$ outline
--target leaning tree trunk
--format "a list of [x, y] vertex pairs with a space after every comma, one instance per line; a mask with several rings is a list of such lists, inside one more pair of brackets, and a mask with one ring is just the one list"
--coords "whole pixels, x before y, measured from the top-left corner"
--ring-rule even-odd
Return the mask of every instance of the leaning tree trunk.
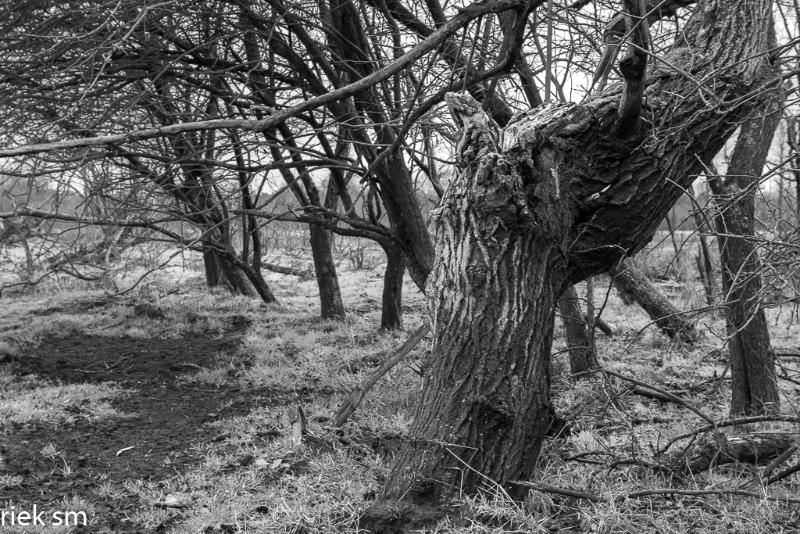
[[742, 125], [725, 177], [713, 177], [709, 181], [717, 208], [715, 222], [718, 233], [729, 353], [732, 383], [731, 415], [754, 415], [777, 412], [779, 406], [779, 395], [776, 378], [774, 353], [772, 349], [765, 315], [760, 303], [762, 285], [761, 274], [762, 268], [754, 238], [755, 196], [758, 183], [780, 115], [775, 106], [769, 113], [748, 121]]
[[662, 332], [671, 339], [691, 344], [695, 343], [698, 339], [698, 333], [693, 322], [687, 319], [653, 284], [637, 267], [627, 260], [623, 260], [619, 265], [613, 265], [608, 272], [618, 290], [629, 299], [639, 304]]
[[387, 244], [383, 246], [386, 257], [386, 265], [383, 282], [382, 303], [381, 328], [385, 330], [403, 330], [402, 313], [402, 300], [403, 280], [406, 267], [406, 258], [402, 251], [395, 245]]
[[260, 261], [256, 262], [255, 258], [252, 264], [236, 256], [232, 256], [237, 266], [245, 275], [252, 285], [255, 291], [261, 298], [264, 303], [271, 303], [278, 301], [262, 274]]
[[206, 280], [208, 287], [217, 287], [223, 284], [233, 295], [240, 295], [253, 296], [254, 292], [246, 274], [225, 256], [213, 242], [203, 243], [203, 257]]
[[[413, 424], [388, 478], [382, 495], [395, 499], [437, 500], [477, 492], [490, 480], [510, 489], [514, 479], [531, 477], [551, 416], [549, 363], [556, 302], [567, 286], [609, 270], [623, 254], [634, 255], [650, 241], [668, 210], [720, 149], [739, 121], [764, 100], [758, 95], [775, 76], [766, 59], [772, 4], [769, 0], [709, 0], [700, 4], [669, 56], [645, 79], [640, 78], [646, 40], [638, 34], [636, 51], [623, 60], [624, 86], [611, 88], [581, 104], [547, 104], [521, 116], [504, 128], [500, 147], [492, 139], [493, 127], [479, 105], [466, 94], [448, 96], [448, 104], [462, 132], [457, 155], [462, 167], [444, 197], [437, 215], [436, 257], [426, 290], [434, 330], [432, 356]], [[682, 65], [682, 71], [669, 70], [668, 65]], [[714, 83], [696, 83], [712, 76]]]
[[340, 320], [345, 318], [345, 309], [342, 301], [336, 268], [331, 251], [331, 235], [322, 225], [309, 224], [310, 239], [319, 294], [321, 310], [321, 318], [326, 319], [335, 319]]
[[570, 361], [570, 371], [572, 376], [578, 378], [588, 376], [589, 372], [599, 368], [596, 358], [593, 332], [587, 323], [586, 317], [582, 312], [581, 304], [574, 286], [570, 286], [561, 296], [558, 301], [558, 307], [565, 330]]
[[240, 259], [237, 257], [229, 258], [228, 254], [215, 251], [222, 279], [232, 294], [236, 295], [255, 296], [255, 291], [247, 276], [239, 267], [235, 262]]

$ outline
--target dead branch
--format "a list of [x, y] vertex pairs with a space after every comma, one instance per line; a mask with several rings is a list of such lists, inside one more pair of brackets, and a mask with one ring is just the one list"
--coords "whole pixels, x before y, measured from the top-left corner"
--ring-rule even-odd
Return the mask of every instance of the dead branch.
[[[793, 504], [800, 504], [800, 498], [784, 496], [775, 496], [738, 489], [722, 490], [699, 490], [668, 488], [656, 488], [647, 490], [642, 490], [619, 495], [613, 498], [614, 502], [622, 501], [650, 496], [670, 495], [697, 496], [715, 495], [720, 496], [737, 496], [768, 500], [775, 502]], [[607, 501], [604, 497], [598, 494], [538, 484], [533, 482], [514, 480], [509, 483], [546, 493], [550, 493], [578, 498], [596, 502]]]
[[601, 318], [598, 314], [595, 319], [593, 324], [608, 337], [612, 337], [616, 335], [617, 331], [617, 327]]
[[800, 461], [792, 466], [769, 478], [766, 485], [770, 485], [774, 483], [784, 479], [800, 471]]
[[693, 444], [684, 451], [674, 454], [668, 462], [673, 471], [681, 473], [699, 473], [719, 465], [734, 463], [747, 463], [757, 465], [770, 461], [780, 456], [794, 445], [793, 439], [788, 434], [752, 434], [741, 436], [729, 436], [718, 432]]
[[430, 331], [430, 324], [426, 321], [402, 346], [393, 353], [382, 363], [380, 367], [371, 373], [361, 384], [351, 391], [334, 417], [332, 427], [340, 427], [344, 424], [360, 405], [368, 392], [377, 383], [379, 379], [400, 362], [423, 338]]
[[714, 424], [714, 421], [707, 415], [691, 404], [686, 400], [663, 389], [627, 376], [606, 369], [602, 369], [601, 372], [616, 377], [620, 379], [655, 392], [666, 398], [687, 408], [712, 425]]
[[270, 263], [262, 263], [261, 267], [269, 271], [287, 275], [296, 276], [303, 280], [307, 280], [315, 277], [312, 271], [292, 268]]
[[760, 478], [767, 486], [770, 482], [771, 476], [775, 469], [791, 457], [800, 447], [794, 445], [786, 450], [770, 462], [765, 468], [761, 474]]
[[722, 428], [760, 422], [787, 422], [800, 423], [800, 417], [796, 416], [776, 414], [777, 415], [767, 415], [747, 417], [731, 419], [725, 421], [715, 422], [686, 433], [677, 436], [673, 438], [656, 453], [656, 455], [662, 455], [675, 443], [680, 440], [696, 436], [702, 433], [716, 430]]

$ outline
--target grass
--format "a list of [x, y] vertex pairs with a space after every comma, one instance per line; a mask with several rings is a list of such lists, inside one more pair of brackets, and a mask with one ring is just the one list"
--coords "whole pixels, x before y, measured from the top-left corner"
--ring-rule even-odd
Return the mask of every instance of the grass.
[[[392, 462], [392, 453], [410, 424], [422, 381], [413, 369], [427, 357], [428, 341], [419, 345], [407, 360], [382, 379], [344, 429], [334, 430], [325, 425], [348, 392], [409, 334], [378, 332], [382, 267], [368, 250], [365, 262], [343, 256], [338, 267], [348, 318], [341, 322], [319, 321], [315, 282], [271, 273], [267, 277], [281, 303], [266, 306], [255, 300], [205, 290], [199, 272], [190, 270], [176, 280], [157, 274], [100, 307], [86, 304], [105, 299], [103, 292], [79, 284], [40, 285], [28, 294], [5, 300], [0, 313], [0, 353], [14, 356], [0, 368], [0, 420], [5, 428], [19, 424], [69, 425], [77, 406], [87, 418], [125, 418], [112, 407], [112, 399], [127, 392], [111, 384], [60, 384], [15, 374], [15, 360], [36, 357], [37, 343], [66, 333], [151, 339], [201, 334], [225, 337], [237, 323], [243, 340], [233, 354], [220, 354], [215, 364], [185, 370], [174, 384], [198, 389], [235, 388], [270, 400], [244, 414], [217, 418], [208, 423], [218, 438], [191, 444], [203, 461], [181, 471], [165, 467], [162, 479], [130, 479], [121, 484], [99, 478], [93, 482], [93, 498], [74, 497], [63, 505], [101, 515], [92, 498], [138, 503], [127, 512], [127, 520], [145, 532], [198, 533], [214, 532], [325, 533], [356, 532], [358, 519], [378, 494]], [[569, 379], [565, 342], [557, 325], [553, 366], [553, 393], [556, 410], [573, 421], [572, 434], [546, 441], [538, 468], [538, 483], [599, 494], [604, 500], [593, 502], [532, 490], [522, 504], [511, 501], [497, 487], [459, 501], [462, 519], [444, 519], [433, 531], [453, 533], [525, 532], [786, 532], [800, 528], [799, 508], [759, 499], [723, 496], [617, 499], [631, 490], [679, 485], [686, 488], [745, 488], [760, 491], [754, 480], [758, 467], [722, 466], [682, 482], [669, 480], [651, 468], [654, 449], [676, 435], [703, 423], [683, 407], [635, 395], [625, 382], [597, 377], [575, 383]], [[602, 315], [621, 329], [616, 338], [596, 337], [603, 366], [670, 390], [683, 390], [691, 402], [716, 419], [726, 418], [729, 387], [723, 375], [724, 322], [712, 312], [697, 316], [704, 340], [691, 351], [665, 340], [636, 306], [624, 306], [613, 290], [605, 296], [606, 280], [597, 279], [597, 305], [606, 302]], [[796, 346], [800, 330], [786, 310], [768, 309], [775, 346]], [[665, 285], [679, 309], [701, 308], [704, 299], [698, 281], [687, 279]], [[422, 322], [425, 309], [424, 298], [408, 280], [404, 289], [407, 332]], [[293, 445], [287, 408], [300, 403], [309, 419], [308, 438], [302, 446]], [[137, 318], [132, 311], [137, 302], [151, 302], [164, 312], [164, 319]], [[782, 381], [785, 411], [797, 411], [798, 387]], [[797, 475], [770, 488], [771, 494], [798, 494], [800, 482]], [[58, 442], [40, 451], [58, 466], [61, 458]], [[0, 481], [12, 492], [17, 479], [0, 471]]]

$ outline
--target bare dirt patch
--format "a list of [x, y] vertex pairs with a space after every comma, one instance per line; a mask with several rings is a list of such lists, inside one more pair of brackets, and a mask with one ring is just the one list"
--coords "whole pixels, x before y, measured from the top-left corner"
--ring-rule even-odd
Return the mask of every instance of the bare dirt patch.
[[88, 531], [138, 532], [137, 526], [126, 517], [144, 504], [132, 495], [109, 495], [100, 486], [121, 488], [127, 480], [159, 480], [177, 476], [202, 460], [203, 446], [219, 439], [219, 429], [208, 424], [218, 419], [247, 413], [257, 406], [283, 402], [266, 391], [252, 390], [244, 392], [238, 387], [192, 387], [179, 383], [176, 378], [196, 366], [211, 367], [234, 358], [239, 339], [235, 334], [221, 339], [196, 334], [176, 339], [145, 339], [78, 335], [49, 339], [40, 345], [32, 356], [18, 361], [14, 372], [20, 374], [34, 374], [56, 383], [115, 383], [131, 392], [112, 400], [112, 407], [124, 415], [118, 418], [97, 420], [84, 415], [82, 406], [70, 407], [75, 418], [67, 424], [55, 425], [39, 422], [10, 425], [0, 436], [0, 448], [6, 461], [5, 474], [22, 478], [19, 484], [5, 489], [2, 496], [7, 501], [56, 509], [66, 496], [83, 497], [94, 506], [95, 517]]

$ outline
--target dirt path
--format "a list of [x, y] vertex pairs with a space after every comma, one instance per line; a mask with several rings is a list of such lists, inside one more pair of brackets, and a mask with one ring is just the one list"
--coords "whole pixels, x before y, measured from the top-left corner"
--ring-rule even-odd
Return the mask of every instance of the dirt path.
[[[198, 448], [219, 438], [219, 430], [206, 424], [217, 419], [247, 413], [257, 406], [277, 402], [267, 392], [251, 391], [243, 392], [234, 387], [224, 388], [178, 386], [176, 377], [191, 370], [191, 366], [216, 367], [221, 360], [230, 361], [239, 342], [236, 333], [222, 340], [200, 335], [175, 339], [145, 339], [102, 337], [80, 335], [48, 340], [37, 348], [36, 356], [17, 363], [20, 375], [32, 373], [56, 383], [88, 383], [111, 382], [130, 390], [131, 394], [116, 398], [111, 405], [128, 418], [93, 421], [81, 416], [81, 408], [75, 408], [76, 422], [67, 425], [27, 424], [6, 429], [0, 436], [0, 448], [6, 460], [5, 474], [23, 476], [21, 485], [6, 488], [0, 496], [3, 500], [55, 509], [65, 497], [80, 496], [94, 503], [96, 518], [85, 532], [141, 532], [126, 517], [143, 505], [136, 496], [111, 497], [97, 493], [101, 480], [118, 489], [125, 480], [161, 480], [176, 476], [201, 460]], [[50, 443], [61, 452], [68, 469], [40, 453]], [[118, 455], [119, 450], [134, 447]]]

